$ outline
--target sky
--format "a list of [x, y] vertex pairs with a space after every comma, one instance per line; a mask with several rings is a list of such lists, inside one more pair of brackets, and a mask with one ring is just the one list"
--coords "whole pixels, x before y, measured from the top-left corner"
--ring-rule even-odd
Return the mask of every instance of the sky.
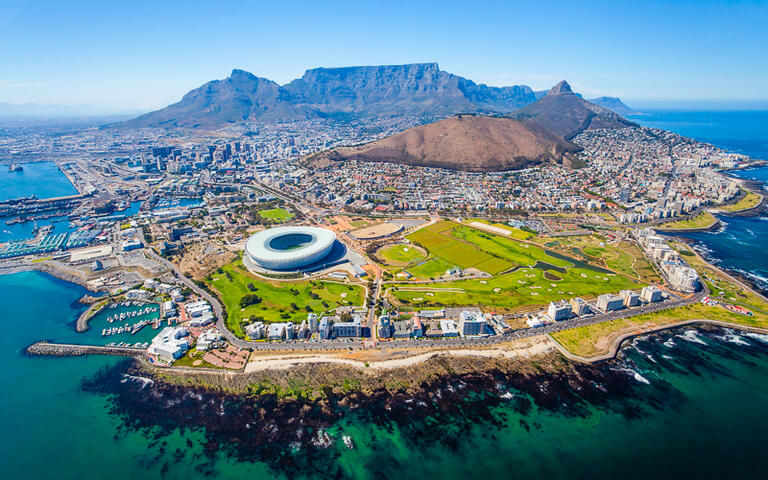
[[103, 112], [151, 110], [178, 101], [186, 92], [211, 80], [226, 78], [235, 67], [284, 84], [302, 75], [306, 69], [320, 67], [438, 62], [441, 69], [492, 86], [527, 84], [535, 90], [547, 89], [563, 78], [588, 98], [605, 95], [622, 97], [628, 104], [734, 102], [744, 105], [768, 101], [768, 0], [743, 2], [677, 1], [499, 1], [469, 2], [437, 1], [306, 1], [274, 2], [216, 0], [179, 2], [158, 0], [125, 2], [40, 0], [30, 1], [0, 2], [0, 102], [89, 106]]

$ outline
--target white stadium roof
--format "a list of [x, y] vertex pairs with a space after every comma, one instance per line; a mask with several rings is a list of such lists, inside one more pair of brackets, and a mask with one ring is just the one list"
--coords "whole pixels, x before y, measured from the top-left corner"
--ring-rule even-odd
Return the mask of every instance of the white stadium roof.
[[323, 228], [315, 227], [288, 226], [267, 229], [256, 233], [247, 239], [245, 246], [245, 253], [253, 263], [264, 268], [274, 270], [286, 270], [295, 269], [315, 263], [329, 254], [336, 239], [335, 234], [331, 231]]

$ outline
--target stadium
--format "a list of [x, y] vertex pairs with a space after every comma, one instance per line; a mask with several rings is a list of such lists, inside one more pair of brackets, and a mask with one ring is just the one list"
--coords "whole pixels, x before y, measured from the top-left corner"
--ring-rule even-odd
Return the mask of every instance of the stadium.
[[297, 270], [319, 262], [329, 256], [334, 247], [336, 236], [332, 231], [316, 227], [290, 226], [271, 228], [254, 234], [246, 240], [244, 261], [247, 267], [251, 268], [282, 271]]

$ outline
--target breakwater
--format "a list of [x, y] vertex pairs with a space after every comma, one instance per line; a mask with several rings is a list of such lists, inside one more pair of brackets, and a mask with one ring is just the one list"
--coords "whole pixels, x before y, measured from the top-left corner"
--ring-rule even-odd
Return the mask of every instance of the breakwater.
[[95, 354], [102, 355], [125, 356], [138, 357], [143, 355], [144, 349], [136, 347], [106, 346], [84, 345], [56, 343], [45, 341], [41, 341], [28, 346], [25, 350], [26, 354], [34, 355], [57, 356], [78, 356]]

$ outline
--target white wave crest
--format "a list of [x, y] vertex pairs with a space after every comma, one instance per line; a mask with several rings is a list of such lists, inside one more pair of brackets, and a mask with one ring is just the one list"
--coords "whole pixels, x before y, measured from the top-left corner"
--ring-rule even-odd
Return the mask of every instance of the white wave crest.
[[707, 345], [707, 343], [699, 336], [695, 330], [687, 330], [681, 335], [676, 335], [676, 337], [681, 338], [689, 342], [694, 343], [698, 343], [702, 345]]

